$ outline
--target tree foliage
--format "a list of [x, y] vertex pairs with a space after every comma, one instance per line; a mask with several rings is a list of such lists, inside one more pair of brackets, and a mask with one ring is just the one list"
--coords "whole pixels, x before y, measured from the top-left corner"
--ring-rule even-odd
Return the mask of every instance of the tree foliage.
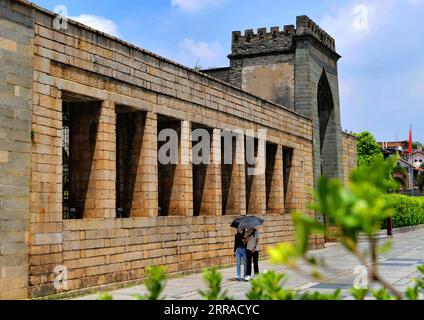
[[363, 132], [355, 135], [357, 139], [357, 152], [358, 166], [360, 167], [365, 166], [369, 166], [377, 158], [383, 158], [380, 145], [377, 142], [373, 135], [368, 131]]

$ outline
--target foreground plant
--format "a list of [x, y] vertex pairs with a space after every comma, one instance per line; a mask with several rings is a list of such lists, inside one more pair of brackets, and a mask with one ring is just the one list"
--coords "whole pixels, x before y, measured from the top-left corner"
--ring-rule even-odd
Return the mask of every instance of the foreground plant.
[[134, 295], [135, 300], [161, 300], [165, 298], [160, 296], [165, 288], [166, 284], [165, 279], [166, 281], [166, 276], [164, 268], [160, 267], [149, 267], [145, 270], [148, 277], [145, 283], [146, 288], [148, 292], [144, 295]]
[[217, 268], [213, 268], [209, 270], [208, 269], [204, 270], [203, 274], [203, 278], [207, 285], [207, 290], [205, 291], [200, 290], [198, 291], [201, 296], [204, 300], [232, 300], [232, 298], [228, 296], [227, 291], [222, 289], [222, 275], [218, 272]]
[[[378, 265], [380, 251], [387, 251], [390, 247], [390, 242], [380, 246], [376, 237], [381, 229], [381, 222], [392, 215], [392, 204], [385, 195], [388, 190], [392, 190], [396, 188], [393, 180], [389, 178], [393, 169], [396, 159], [383, 160], [377, 159], [371, 165], [362, 167], [352, 172], [349, 188], [344, 187], [341, 182], [335, 179], [331, 180], [324, 177], [319, 180], [315, 203], [312, 207], [315, 211], [324, 214], [329, 224], [324, 225], [308, 215], [297, 213], [293, 215], [293, 219], [295, 227], [296, 244], [284, 243], [269, 250], [271, 261], [278, 264], [283, 264], [298, 272], [305, 272], [299, 266], [298, 261], [302, 260], [312, 267], [311, 277], [320, 277], [319, 269], [326, 269], [325, 263], [309, 255], [309, 239], [314, 234], [322, 234], [330, 231], [328, 227], [333, 225], [338, 231], [341, 244], [358, 259], [361, 264], [366, 267], [370, 281], [380, 284], [384, 289], [372, 292], [376, 299], [388, 299], [392, 297], [402, 300], [405, 296], [381, 276]], [[361, 233], [367, 238], [368, 244], [367, 250], [361, 251], [358, 238]], [[364, 299], [368, 291], [357, 291], [350, 291], [359, 300]], [[411, 288], [409, 295], [414, 296], [414, 292]]]
[[296, 295], [294, 291], [290, 289], [285, 289], [284, 286], [287, 281], [287, 278], [285, 274], [278, 274], [274, 272], [268, 271], [256, 277], [251, 281], [251, 288], [246, 297], [250, 300], [296, 300]]

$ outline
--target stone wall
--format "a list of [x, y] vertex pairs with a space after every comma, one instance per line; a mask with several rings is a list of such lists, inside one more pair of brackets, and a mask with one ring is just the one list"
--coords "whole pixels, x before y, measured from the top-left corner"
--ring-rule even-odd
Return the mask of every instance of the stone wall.
[[243, 58], [242, 81], [241, 88], [246, 91], [254, 94], [268, 100], [287, 107], [294, 110], [295, 104], [295, 76], [294, 53], [284, 55]]
[[[159, 265], [165, 266], [168, 273], [186, 272], [198, 272], [207, 267], [232, 264], [234, 261], [233, 244], [235, 232], [229, 225], [235, 217], [173, 217], [100, 220], [76, 220], [64, 221], [63, 244], [64, 250], [63, 263], [68, 269], [68, 290], [75, 290], [119, 282], [126, 282], [141, 279], [145, 276], [145, 267]], [[264, 227], [262, 243], [265, 246], [285, 240], [289, 241], [293, 239], [293, 229], [289, 215], [269, 215], [263, 217], [273, 222]]]
[[346, 186], [349, 185], [349, 180], [350, 174], [353, 169], [357, 168], [357, 141], [356, 137], [351, 134], [345, 132], [344, 131], [342, 136], [343, 138], [343, 163], [344, 177], [344, 181]]
[[[314, 176], [318, 177], [323, 174], [329, 177], [336, 177], [343, 180], [343, 161], [342, 134], [340, 110], [339, 90], [337, 61], [341, 57], [335, 53], [323, 47], [321, 43], [306, 35], [305, 38], [298, 38], [297, 42], [295, 67], [296, 71], [296, 86], [295, 91], [296, 107], [296, 111], [313, 118], [314, 160]], [[323, 107], [329, 107], [329, 117], [326, 123], [326, 128], [323, 128], [319, 105], [320, 95], [323, 99]], [[319, 89], [322, 79], [327, 88], [323, 97]], [[322, 132], [321, 130], [325, 130], [325, 140], [320, 136]]]
[[230, 68], [228, 67], [223, 67], [225, 68], [221, 68], [207, 69], [200, 71], [210, 76], [220, 80], [228, 83], [229, 81], [229, 74]]
[[[213, 197], [206, 197], [200, 205], [199, 217], [194, 217], [193, 165], [177, 164], [169, 195], [168, 217], [159, 216], [159, 203], [164, 195], [158, 183], [160, 169], [157, 160], [157, 130], [171, 118], [180, 128], [180, 153], [191, 153], [191, 129], [200, 126], [213, 130], [213, 144], [219, 145], [219, 133], [223, 130], [268, 129], [267, 139], [284, 155], [276, 155], [274, 164], [283, 164], [284, 183], [272, 176], [268, 170], [267, 178], [257, 179], [255, 188], [251, 189], [250, 197], [265, 199], [268, 191], [269, 201], [261, 203], [264, 216], [269, 223], [263, 227], [264, 245], [294, 240], [290, 214], [292, 210], [308, 211], [307, 206], [311, 199], [309, 192], [313, 185], [312, 156], [312, 122], [306, 117], [281, 106], [264, 100], [229, 85], [79, 24], [70, 22], [67, 30], [57, 31], [52, 28], [54, 15], [36, 7], [34, 62], [34, 93], [32, 126], [33, 134], [31, 183], [29, 295], [33, 297], [117, 282], [138, 280], [144, 276], [144, 268], [149, 265], [164, 265], [169, 272], [194, 271], [206, 266], [233, 263], [232, 243], [234, 231], [228, 227], [235, 215], [245, 214], [247, 209], [245, 166], [242, 162], [231, 169], [233, 184], [228, 187], [227, 216], [223, 216], [223, 172], [220, 165], [208, 168], [216, 178], [208, 185]], [[88, 192], [90, 202], [84, 201], [90, 210], [83, 212], [81, 220], [63, 220], [63, 155], [62, 108], [65, 103], [82, 102], [97, 101], [100, 105], [100, 115], [96, 130]], [[116, 117], [123, 107], [146, 113], [146, 122], [132, 203], [130, 218], [116, 219], [116, 147]], [[68, 268], [69, 287], [58, 290], [53, 286], [54, 270], [59, 264]], [[243, 159], [245, 143], [236, 144], [237, 155]], [[323, 245], [323, 237], [312, 240], [312, 246]], [[280, 159], [288, 153], [292, 154], [289, 161]], [[216, 159], [220, 158], [219, 152], [212, 155]]]
[[32, 92], [33, 64], [34, 14], [33, 9], [14, 1], [0, 0], [0, 299], [18, 299], [27, 297], [28, 273], [28, 226], [30, 171]]

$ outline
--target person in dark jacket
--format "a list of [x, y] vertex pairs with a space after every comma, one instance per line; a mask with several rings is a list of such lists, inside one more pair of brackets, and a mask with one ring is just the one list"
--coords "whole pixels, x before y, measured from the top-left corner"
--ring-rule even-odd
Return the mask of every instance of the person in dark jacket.
[[[245, 231], [242, 229], [238, 229], [237, 233], [235, 236], [234, 249], [235, 255], [237, 259], [237, 272], [236, 281], [240, 281], [246, 278], [247, 272], [247, 263], [246, 248]], [[244, 275], [242, 279], [241, 277], [241, 262], [243, 259], [244, 271]]]

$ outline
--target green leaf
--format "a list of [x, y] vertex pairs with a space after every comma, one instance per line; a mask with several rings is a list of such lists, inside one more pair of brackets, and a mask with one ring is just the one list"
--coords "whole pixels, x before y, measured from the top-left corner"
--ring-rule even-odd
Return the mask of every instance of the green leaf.
[[418, 300], [419, 294], [419, 290], [417, 286], [413, 287], [408, 287], [405, 294], [408, 300]]
[[341, 290], [339, 289], [337, 289], [334, 293], [330, 294], [325, 294], [318, 292], [307, 292], [302, 295], [301, 294], [300, 300], [342, 300], [341, 294]]
[[211, 270], [205, 269], [203, 273], [203, 278], [206, 283], [209, 289], [205, 291], [200, 290], [198, 291], [201, 296], [204, 300], [232, 300], [232, 298], [228, 296], [227, 291], [222, 289], [221, 282], [222, 284], [222, 275], [218, 272], [217, 268], [212, 268]]
[[148, 292], [146, 295], [133, 295], [134, 299], [139, 300], [162, 300], [161, 294], [164, 290], [166, 283], [165, 284], [166, 277], [164, 269], [161, 267], [147, 267], [146, 270], [147, 279], [144, 283]]
[[383, 288], [378, 290], [372, 291], [372, 295], [378, 300], [396, 300], [396, 297], [389, 294], [386, 289]]
[[389, 240], [384, 243], [384, 244], [379, 247], [379, 253], [381, 254], [385, 254], [392, 250], [393, 244], [393, 242], [390, 238]]
[[258, 276], [252, 280], [251, 284], [251, 288], [246, 297], [250, 300], [293, 300], [297, 297], [293, 290], [289, 289], [284, 289], [284, 285], [286, 281], [286, 275], [268, 271]]
[[368, 293], [369, 293], [369, 289], [365, 288], [351, 288], [349, 291], [352, 295], [355, 300], [364, 300]]
[[299, 259], [299, 254], [294, 245], [290, 243], [282, 243], [278, 245], [273, 247], [268, 248], [268, 252], [270, 259], [271, 263], [287, 265], [288, 267], [292, 268], [296, 267], [297, 261], [298, 257]]
[[113, 298], [112, 294], [108, 293], [103, 293], [99, 295], [98, 300], [113, 300]]

